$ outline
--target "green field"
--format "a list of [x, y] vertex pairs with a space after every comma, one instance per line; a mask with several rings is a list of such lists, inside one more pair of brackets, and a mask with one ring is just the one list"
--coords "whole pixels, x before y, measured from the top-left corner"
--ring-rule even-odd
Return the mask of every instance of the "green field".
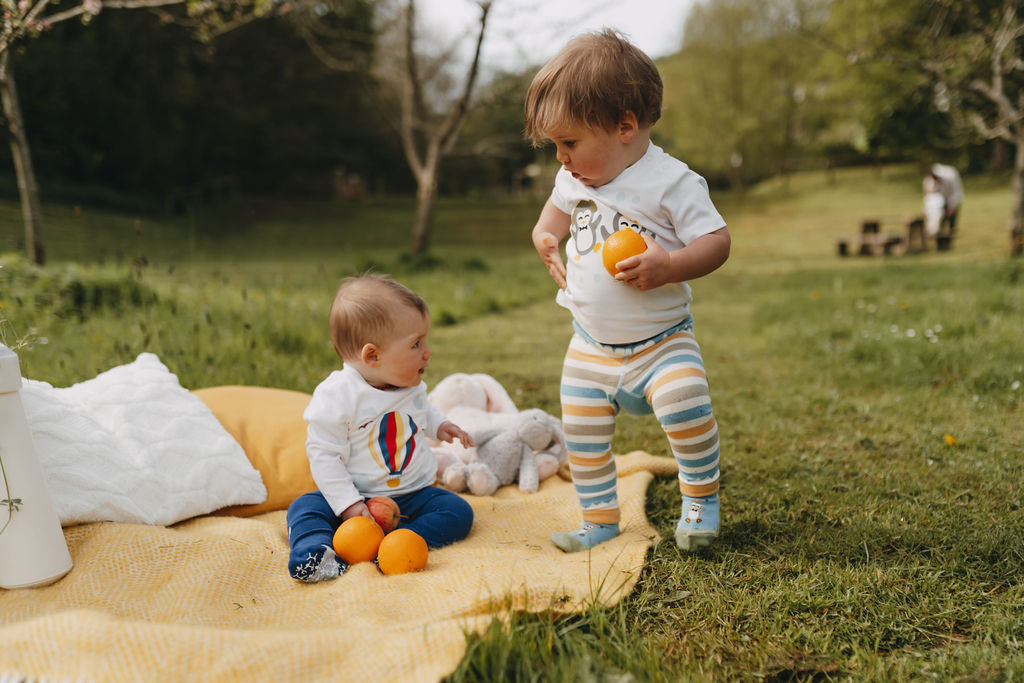
[[[893, 231], [920, 208], [920, 173], [908, 166], [801, 175], [756, 187], [743, 196], [713, 195], [733, 234], [733, 256], [721, 270], [694, 284], [694, 312], [722, 437], [723, 534], [715, 546], [697, 555], [684, 554], [670, 541], [680, 510], [676, 481], [659, 478], [649, 488], [647, 516], [667, 540], [652, 550], [634, 594], [613, 608], [594, 607], [575, 617], [521, 614], [471, 638], [469, 652], [451, 680], [1009, 680], [1024, 677], [1024, 445], [1024, 262], [1007, 259], [1010, 195], [1007, 177], [968, 178], [959, 239], [950, 252], [903, 256], [838, 258], [834, 239], [858, 231], [861, 219], [878, 216]], [[16, 255], [21, 229], [16, 205], [0, 204], [0, 319], [4, 343], [18, 346], [24, 375], [64, 387], [151, 350], [190, 388], [224, 384], [254, 384], [310, 391], [337, 363], [326, 334], [326, 311], [340, 278], [370, 268], [393, 275], [422, 293], [432, 308], [434, 358], [426, 378], [431, 385], [452, 371], [486, 372], [500, 379], [520, 406], [558, 412], [558, 378], [569, 331], [567, 315], [553, 303], [554, 287], [528, 244], [541, 197], [486, 201], [444, 200], [439, 207], [434, 245], [428, 257], [404, 258], [413, 205], [407, 200], [350, 205], [269, 205], [234, 207], [188, 219], [160, 220], [49, 206], [46, 211], [50, 265], [38, 270]], [[623, 417], [613, 448], [667, 454], [665, 439], [652, 419]]]

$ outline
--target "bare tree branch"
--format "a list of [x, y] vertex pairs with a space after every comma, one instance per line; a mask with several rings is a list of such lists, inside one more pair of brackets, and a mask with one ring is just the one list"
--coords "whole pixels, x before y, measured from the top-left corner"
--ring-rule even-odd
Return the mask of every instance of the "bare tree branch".
[[469, 102], [479, 70], [480, 58], [486, 27], [488, 15], [491, 8], [491, 0], [486, 0], [479, 3], [482, 12], [479, 25], [479, 29], [473, 58], [463, 92], [440, 129], [440, 138], [442, 149], [445, 153], [450, 151], [468, 114], [469, 108]]
[[989, 125], [978, 113], [974, 113], [968, 116], [968, 121], [981, 135], [987, 139], [1000, 139], [1012, 143], [1016, 141], [1012, 133], [1006, 125], [998, 122], [994, 125]]
[[419, 59], [415, 49], [415, 29], [416, 13], [414, 0], [408, 0], [406, 8], [405, 38], [404, 45], [406, 83], [409, 87], [411, 99], [409, 101], [413, 113], [421, 122], [429, 116], [429, 112], [425, 102], [423, 90], [423, 81], [419, 66]]
[[298, 32], [300, 37], [318, 60], [329, 68], [335, 70], [345, 72], [353, 72], [357, 69], [357, 65], [355, 61], [351, 59], [347, 59], [343, 60], [338, 58], [325, 49], [309, 27], [304, 24], [297, 27]]

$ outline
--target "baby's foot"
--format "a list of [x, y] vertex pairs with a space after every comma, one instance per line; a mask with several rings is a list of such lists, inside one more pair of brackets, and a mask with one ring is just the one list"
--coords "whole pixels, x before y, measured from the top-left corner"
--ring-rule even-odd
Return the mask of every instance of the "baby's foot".
[[338, 560], [335, 551], [331, 548], [324, 545], [322, 553], [318, 551], [309, 554], [303, 563], [290, 567], [291, 576], [298, 580], [311, 583], [333, 579], [345, 572], [348, 566], [345, 562]]
[[699, 548], [708, 546], [718, 535], [720, 524], [719, 498], [717, 493], [707, 498], [692, 498], [684, 495], [682, 501], [682, 515], [677, 525], [675, 537], [678, 546], [684, 550], [695, 550]]
[[551, 535], [552, 542], [565, 552], [576, 552], [591, 548], [598, 544], [611, 539], [620, 533], [618, 524], [601, 524], [585, 522], [579, 530], [572, 532], [556, 532]]
[[460, 466], [451, 465], [445, 470], [442, 476], [442, 482], [443, 486], [451, 491], [458, 492], [464, 492], [467, 488], [467, 469], [464, 465]]

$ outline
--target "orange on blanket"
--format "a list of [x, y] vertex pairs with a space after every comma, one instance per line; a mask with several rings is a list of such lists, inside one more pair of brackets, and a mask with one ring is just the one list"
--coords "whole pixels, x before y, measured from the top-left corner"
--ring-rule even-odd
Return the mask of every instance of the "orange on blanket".
[[380, 544], [377, 559], [379, 568], [385, 574], [390, 575], [422, 570], [425, 566], [428, 558], [428, 548], [424, 539], [416, 533], [409, 529], [397, 529], [387, 535]]
[[333, 538], [333, 544], [336, 554], [344, 561], [349, 564], [354, 564], [359, 562], [370, 561], [377, 557], [378, 549], [385, 534], [380, 526], [372, 518], [361, 516], [356, 516], [344, 521], [338, 528]]

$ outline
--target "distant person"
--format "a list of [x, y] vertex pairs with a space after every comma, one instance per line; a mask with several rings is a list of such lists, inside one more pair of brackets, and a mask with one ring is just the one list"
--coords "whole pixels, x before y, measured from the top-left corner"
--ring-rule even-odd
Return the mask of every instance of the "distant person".
[[931, 177], [937, 182], [939, 191], [944, 199], [944, 213], [940, 229], [944, 227], [950, 237], [954, 236], [956, 230], [959, 210], [964, 200], [964, 192], [960, 174], [953, 166], [936, 163], [931, 167]]
[[[555, 301], [572, 312], [574, 332], [563, 365], [561, 384], [562, 421], [570, 459], [570, 469], [582, 511], [582, 525], [578, 530], [552, 533], [551, 540], [564, 552], [583, 551], [620, 534], [616, 463], [610, 449], [618, 411], [656, 415], [677, 463], [682, 502], [675, 538], [679, 548], [690, 550], [709, 545], [719, 534], [719, 430], [714, 417], [701, 352], [693, 332], [690, 281], [712, 273], [728, 259], [731, 241], [724, 220], [711, 202], [706, 180], [650, 142], [651, 126], [660, 118], [663, 86], [658, 70], [649, 57], [614, 31], [576, 36], [536, 74], [525, 102], [526, 132], [535, 144], [552, 140], [561, 169], [532, 234], [535, 247], [559, 289]], [[601, 250], [610, 235], [621, 228], [641, 234], [647, 251], [619, 260], [614, 278], [604, 267]], [[563, 264], [558, 246], [564, 239], [568, 265]]]
[[329, 314], [330, 335], [344, 368], [333, 372], [317, 386], [303, 416], [308, 423], [306, 450], [317, 491], [302, 495], [291, 504], [286, 516], [290, 549], [288, 565], [291, 577], [308, 583], [336, 578], [348, 568], [332, 548], [333, 535], [344, 520], [358, 516], [371, 517], [364, 501], [373, 496], [389, 496], [397, 502], [403, 516], [400, 526], [418, 533], [432, 548], [446, 545], [467, 537], [473, 522], [473, 508], [457, 494], [434, 486], [438, 464], [423, 435], [445, 442], [458, 438], [466, 448], [474, 445], [470, 437], [429, 403], [422, 375], [432, 354], [426, 342], [431, 320], [423, 299], [400, 283], [380, 276], [368, 275], [346, 280], [337, 292]]
[[928, 237], [933, 238], [937, 237], [945, 212], [945, 199], [939, 189], [939, 182], [931, 175], [926, 175], [923, 181], [923, 207], [925, 219], [925, 232]]

